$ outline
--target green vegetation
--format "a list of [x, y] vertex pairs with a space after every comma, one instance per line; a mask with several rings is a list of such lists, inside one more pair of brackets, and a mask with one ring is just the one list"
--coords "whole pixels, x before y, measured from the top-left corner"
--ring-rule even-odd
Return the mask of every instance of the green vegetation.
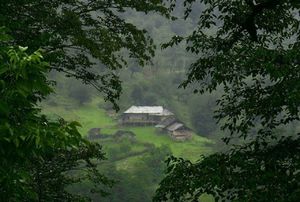
[[142, 142], [150, 142], [159, 147], [165, 145], [169, 147], [174, 155], [178, 157], [181, 157], [193, 160], [203, 154], [206, 154], [210, 152], [208, 145], [213, 142], [212, 141], [202, 137], [198, 136], [195, 133], [191, 140], [184, 142], [176, 142], [170, 138], [167, 134], [159, 134], [154, 127], [135, 127], [131, 128], [127, 128], [137, 134], [137, 140], [141, 141]]
[[[168, 162], [168, 172], [157, 191], [154, 201], [198, 201], [200, 196], [204, 193], [209, 193], [218, 201], [279, 201], [294, 202], [300, 199], [299, 173], [300, 165], [300, 143], [299, 130], [290, 130], [292, 126], [299, 125], [300, 115], [300, 80], [299, 45], [300, 39], [299, 18], [300, 2], [293, 0], [220, 0], [202, 1], [184, 0], [185, 13], [185, 20], [199, 10], [193, 10], [193, 4], [202, 3], [202, 11], [197, 19], [198, 23], [194, 31], [184, 36], [175, 35], [170, 42], [162, 47], [174, 46], [184, 41], [187, 45], [186, 50], [197, 55], [197, 59], [191, 66], [188, 72], [187, 77], [181, 86], [185, 88], [189, 86], [195, 89], [195, 93], [200, 93], [223, 90], [217, 103], [215, 118], [220, 121], [222, 131], [229, 131], [229, 135], [221, 137], [226, 144], [233, 144], [229, 151], [216, 153], [200, 159], [195, 163], [182, 159], [170, 158]], [[204, 120], [200, 115], [196, 114], [195, 121]]]
[[[176, 142], [171, 139], [167, 134], [160, 134], [155, 127], [151, 126], [143, 127], [136, 127], [118, 126], [118, 122], [117, 117], [109, 117], [106, 111], [98, 107], [103, 101], [102, 98], [93, 98], [92, 102], [76, 107], [72, 109], [66, 109], [60, 105], [56, 106], [51, 106], [43, 104], [44, 113], [48, 114], [51, 118], [51, 116], [61, 117], [67, 120], [78, 120], [83, 127], [79, 129], [85, 136], [91, 128], [101, 128], [101, 133], [108, 134], [113, 134], [119, 130], [125, 130], [132, 131], [136, 136], [136, 140], [142, 143], [151, 143], [158, 147], [165, 145], [169, 147], [175, 156], [187, 158], [193, 160], [197, 159], [200, 155], [210, 153], [210, 147], [213, 143], [213, 141], [207, 139], [197, 135], [198, 134], [194, 134], [192, 139], [188, 141], [184, 142]], [[99, 143], [106, 145], [107, 141], [103, 140], [104, 142]]]
[[[117, 124], [114, 120], [106, 114], [105, 110], [98, 107], [99, 103], [103, 102], [102, 98], [98, 99], [93, 99], [92, 102], [79, 106], [77, 104], [73, 104], [73, 107], [67, 109], [62, 105], [60, 104], [56, 106], [51, 106], [42, 104], [43, 111], [51, 117], [55, 118], [61, 117], [67, 119], [65, 120], [70, 120], [74, 121], [75, 120], [81, 123], [82, 127], [79, 129], [82, 134], [86, 135], [88, 131], [92, 128], [100, 127], [104, 129], [106, 133], [111, 133], [115, 131], [113, 128]], [[58, 104], [62, 100], [69, 103], [74, 103], [73, 99], [67, 97], [56, 101]]]
[[[211, 153], [211, 145], [213, 145], [213, 141], [194, 134], [191, 140], [183, 142], [177, 142], [171, 139], [167, 134], [158, 132], [156, 128], [152, 126], [131, 127], [118, 125], [118, 115], [109, 116], [109, 111], [105, 111], [102, 107], [105, 103], [103, 103], [103, 99], [99, 97], [93, 97], [89, 103], [75, 105], [71, 108], [66, 109], [64, 105], [59, 104], [60, 100], [64, 103], [68, 98], [71, 103], [75, 103], [72, 97], [66, 98], [62, 98], [56, 95], [56, 101], [57, 105], [53, 106], [43, 102], [42, 104], [43, 112], [52, 117], [62, 117], [68, 120], [79, 120], [83, 127], [79, 129], [85, 136], [91, 128], [101, 128], [100, 133], [107, 135], [107, 138], [94, 140], [102, 145], [108, 159], [98, 167], [101, 171], [113, 179], [118, 181], [112, 189], [106, 190], [112, 194], [106, 199], [98, 195], [88, 195], [96, 200], [99, 198], [103, 201], [150, 201], [154, 194], [159, 182], [162, 178], [165, 167], [164, 160], [171, 154], [177, 157], [182, 157], [196, 162], [200, 155]], [[118, 138], [113, 135], [119, 130], [126, 131], [131, 131], [135, 134], [134, 138], [125, 136]], [[151, 163], [148, 165], [143, 164], [149, 156], [153, 156], [152, 152], [160, 159], [158, 165]], [[86, 187], [87, 185], [75, 186], [70, 190], [76, 192], [80, 191], [86, 194], [80, 187]], [[161, 148], [165, 148], [163, 152], [156, 153]], [[210, 197], [206, 197], [204, 201], [210, 201]], [[119, 195], [120, 190], [123, 190], [123, 196]]]
[[[300, 197], [300, 156], [299, 120], [300, 114], [300, 44], [300, 21], [299, 16], [300, 4], [298, 0], [148, 0], [144, 1], [106, 0], [13, 0], [0, 2], [0, 158], [0, 201], [90, 201], [121, 202], [160, 201], [278, 201], [297, 202]], [[118, 125], [119, 114], [132, 105], [161, 105], [173, 112], [177, 118], [194, 131], [192, 139], [184, 142], [177, 142], [150, 126], [133, 127]], [[86, 136], [93, 127], [95, 136]], [[162, 49], [154, 48], [162, 44]], [[121, 109], [118, 114], [113, 109]]]
[[[1, 200], [12, 201], [51, 201], [56, 198], [64, 201], [68, 200], [73, 201], [83, 201], [85, 198], [76, 194], [70, 194], [65, 188], [73, 184], [82, 182], [83, 180], [88, 181], [96, 187], [98, 184], [109, 186], [113, 183], [95, 169], [93, 164], [90, 159], [99, 161], [104, 159], [100, 144], [87, 142], [77, 130], [78, 122], [67, 122], [62, 119], [58, 120], [50, 120], [40, 112], [37, 103], [42, 100], [53, 91], [46, 77], [49, 70], [49, 65], [44, 60], [39, 50], [29, 55], [26, 47], [16, 47], [8, 46], [7, 43], [12, 38], [4, 33], [4, 29], [0, 28], [0, 33], [0, 81], [1, 85], [0, 92], [0, 116], [1, 120], [0, 125], [0, 156], [1, 160], [0, 173], [0, 188]], [[69, 176], [70, 172], [76, 170], [79, 166], [82, 168], [81, 177], [77, 176], [74, 172]], [[102, 196], [107, 193], [98, 187], [98, 191]]]
[[[112, 102], [116, 108], [115, 100], [119, 97], [122, 88], [120, 80], [115, 71], [124, 67], [131, 60], [142, 66], [148, 62], [154, 54], [154, 47], [152, 39], [147, 34], [145, 30], [139, 28], [120, 17], [125, 11], [130, 9], [145, 13], [153, 12], [158, 13], [166, 18], [170, 18], [170, 8], [167, 7], [166, 2], [154, 0], [144, 1], [143, 2], [118, 0], [108, 1], [101, 0], [97, 1], [91, 0], [84, 1], [70, 0], [29, 0], [23, 1], [14, 0], [3, 2], [0, 9], [0, 25], [7, 28], [17, 44], [21, 44], [30, 48], [29, 52], [42, 48], [44, 51], [45, 58], [50, 64], [51, 69], [61, 73], [65, 73], [67, 77], [72, 77], [81, 80], [86, 84], [90, 84], [103, 93], [104, 98]], [[95, 65], [99, 67], [97, 71], [92, 70]]]
[[[1, 29], [0, 42], [0, 118], [1, 145], [0, 188], [1, 200], [14, 201], [87, 201], [85, 197], [77, 196], [78, 192], [73, 192], [66, 188], [71, 184], [84, 182], [90, 185], [82, 189], [85, 196], [95, 192], [105, 196], [105, 189], [111, 186], [112, 182], [102, 175], [96, 167], [97, 162], [104, 158], [100, 144], [87, 142], [77, 130], [79, 122], [67, 122], [54, 116], [49, 118], [40, 113], [37, 103], [43, 101], [52, 91], [51, 85], [55, 84], [46, 78], [56, 70], [67, 77], [71, 77], [93, 86], [104, 95], [105, 99], [111, 101], [116, 109], [115, 99], [119, 97], [121, 89], [119, 78], [115, 71], [126, 65], [131, 59], [142, 65], [149, 61], [154, 52], [153, 42], [144, 30], [140, 29], [121, 18], [120, 14], [129, 8], [146, 13], [152, 11], [170, 18], [169, 10], [162, 1], [95, 1], [60, 0], [40, 1], [33, 0], [19, 1], [13, 0], [1, 2], [0, 11], [0, 25]], [[83, 89], [78, 88], [59, 95], [63, 98], [68, 109], [77, 103], [83, 104], [89, 101], [89, 92], [80, 93]], [[74, 121], [77, 116], [84, 117], [85, 113], [91, 109], [82, 109], [74, 112], [75, 116], [70, 118]], [[78, 100], [67, 103], [66, 94]], [[93, 125], [94, 121], [87, 121], [87, 125]], [[95, 64], [101, 67], [94, 72]], [[3, 34], [3, 29], [7, 32], [11, 37]], [[51, 106], [56, 106], [56, 102], [52, 100]], [[19, 44], [25, 47], [16, 48]], [[129, 150], [124, 146], [122, 150]], [[43, 52], [44, 59], [40, 56]]]

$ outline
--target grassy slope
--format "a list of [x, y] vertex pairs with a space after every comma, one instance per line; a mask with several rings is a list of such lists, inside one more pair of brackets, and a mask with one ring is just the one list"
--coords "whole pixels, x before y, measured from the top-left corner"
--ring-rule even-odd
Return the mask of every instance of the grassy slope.
[[[193, 161], [199, 159], [200, 155], [206, 154], [211, 152], [209, 146], [212, 142], [206, 138], [194, 134], [191, 140], [183, 142], [175, 142], [168, 135], [158, 133], [155, 128], [150, 126], [146, 127], [123, 127], [117, 126], [117, 121], [107, 115], [105, 111], [97, 106], [104, 101], [98, 98], [95, 98], [89, 103], [79, 107], [70, 108], [66, 109], [69, 105], [76, 106], [76, 104], [63, 98], [63, 103], [65, 104], [54, 106], [50, 106], [46, 104], [42, 104], [43, 113], [53, 117], [61, 117], [69, 121], [77, 121], [82, 124], [82, 128], [79, 129], [83, 135], [87, 134], [88, 130], [92, 128], [99, 127], [103, 133], [112, 134], [118, 130], [129, 130], [135, 133], [137, 141], [141, 143], [151, 143], [157, 146], [168, 145], [174, 156], [187, 158]], [[142, 156], [135, 156], [118, 161], [116, 165], [118, 169], [134, 170], [133, 167], [137, 161], [139, 161]], [[104, 145], [104, 149], [111, 147], [117, 147], [118, 143], [105, 140], [99, 142]], [[132, 151], [142, 150], [144, 149], [142, 145], [136, 145], [132, 148]], [[203, 196], [202, 201], [209, 202], [213, 201], [209, 196]]]
[[188, 141], [183, 142], [179, 142], [173, 141], [170, 137], [165, 134], [159, 134], [154, 127], [129, 127], [126, 129], [133, 131], [136, 135], [137, 133], [137, 140], [141, 141], [142, 142], [150, 142], [158, 146], [166, 145], [169, 146], [172, 152], [175, 156], [187, 158], [191, 160], [193, 160], [198, 159], [200, 154], [205, 154], [209, 152], [209, 148], [206, 145], [211, 142], [208, 139], [198, 136], [194, 134], [192, 139]]
[[198, 136], [195, 134], [191, 140], [183, 142], [175, 142], [169, 137], [165, 134], [159, 134], [154, 127], [150, 126], [146, 127], [123, 127], [117, 126], [117, 121], [110, 117], [106, 114], [105, 110], [98, 108], [99, 103], [104, 102], [98, 98], [94, 98], [91, 102], [82, 106], [69, 109], [65, 109], [63, 105], [55, 106], [43, 105], [44, 113], [53, 116], [53, 115], [64, 118], [69, 121], [77, 121], [82, 124], [82, 128], [80, 128], [80, 132], [84, 135], [87, 134], [88, 130], [92, 128], [98, 127], [102, 128], [102, 132], [107, 134], [111, 134], [118, 130], [129, 130], [135, 133], [139, 142], [156, 144], [154, 145], [159, 146], [165, 145], [169, 146], [175, 156], [187, 158], [191, 160], [197, 160], [201, 154], [206, 154], [210, 152], [210, 149], [207, 145], [211, 143], [211, 141], [205, 138]]
[[42, 104], [42, 108], [44, 113], [51, 116], [57, 117], [61, 117], [67, 120], [68, 121], [77, 121], [81, 123], [82, 127], [82, 128], [79, 129], [82, 134], [86, 135], [89, 129], [97, 127], [103, 128], [109, 133], [109, 129], [114, 128], [115, 124], [114, 120], [108, 116], [106, 114], [105, 110], [103, 109], [98, 108], [97, 105], [101, 102], [103, 102], [99, 99], [93, 99], [91, 103], [85, 104], [81, 106], [77, 106], [77, 104], [73, 105], [78, 107], [67, 109], [63, 106], [65, 105], [51, 106], [44, 104]]

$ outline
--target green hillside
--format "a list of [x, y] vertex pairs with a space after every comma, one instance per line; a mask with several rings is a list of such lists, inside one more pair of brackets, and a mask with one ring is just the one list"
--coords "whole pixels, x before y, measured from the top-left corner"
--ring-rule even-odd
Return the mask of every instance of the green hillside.
[[[193, 160], [199, 158], [199, 155], [206, 154], [210, 152], [210, 147], [208, 146], [212, 144], [212, 141], [206, 138], [200, 136], [194, 133], [192, 139], [184, 142], [177, 142], [171, 139], [167, 134], [163, 134], [159, 133], [153, 126], [141, 127], [132, 127], [122, 126], [118, 125], [118, 114], [113, 117], [109, 116], [105, 110], [98, 107], [101, 102], [103, 102], [101, 98], [94, 98], [91, 102], [83, 105], [79, 107], [78, 106], [70, 109], [66, 109], [63, 105], [51, 106], [43, 103], [43, 112], [52, 117], [61, 117], [69, 121], [79, 121], [82, 125], [80, 132], [85, 136], [91, 128], [101, 128], [101, 133], [108, 134], [113, 134], [119, 130], [126, 130], [131, 131], [136, 134], [136, 140], [141, 143], [151, 143], [158, 147], [164, 145], [169, 146], [174, 156], [182, 157]], [[107, 142], [103, 141], [104, 146]]]
[[[99, 168], [105, 174], [118, 181], [115, 188], [109, 190], [114, 198], [101, 198], [101, 201], [116, 201], [124, 200], [137, 201], [144, 197], [146, 201], [150, 201], [159, 182], [162, 178], [165, 165], [164, 161], [169, 154], [191, 160], [196, 161], [200, 156], [212, 152], [211, 146], [213, 141], [195, 134], [189, 141], [179, 142], [173, 140], [166, 134], [158, 132], [154, 126], [136, 127], [122, 126], [118, 124], [118, 118], [121, 112], [118, 114], [108, 112], [101, 107], [104, 104], [102, 98], [96, 97], [92, 98], [90, 102], [80, 105], [76, 104], [73, 99], [57, 95], [51, 99], [56, 99], [57, 104], [41, 103], [42, 112], [55, 119], [62, 118], [68, 121], [78, 121], [83, 126], [79, 129], [82, 135], [86, 135], [91, 128], [101, 128], [101, 134], [104, 134], [107, 138], [94, 140], [103, 145], [103, 149], [106, 154], [107, 160], [103, 162]], [[119, 130], [126, 131], [130, 131], [135, 134], [135, 138], [117, 138], [113, 135]], [[77, 185], [73, 188], [75, 192], [87, 193], [81, 188], [89, 185]], [[213, 201], [209, 196], [202, 196], [205, 202]], [[120, 189], [127, 193], [125, 196], [120, 197], [118, 194]], [[98, 201], [97, 197], [93, 200]]]

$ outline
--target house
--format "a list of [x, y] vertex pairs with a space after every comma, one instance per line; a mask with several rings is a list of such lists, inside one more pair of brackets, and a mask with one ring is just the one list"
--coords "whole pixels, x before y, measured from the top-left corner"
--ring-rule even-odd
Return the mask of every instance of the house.
[[123, 113], [120, 120], [120, 123], [126, 125], [155, 125], [155, 127], [169, 134], [172, 139], [183, 141], [192, 138], [192, 131], [181, 122], [176, 119], [173, 113], [166, 109], [161, 106], [132, 106]]
[[192, 130], [185, 126], [184, 124], [177, 120], [176, 119], [175, 117], [170, 117], [165, 119], [155, 126], [155, 127], [161, 129], [159, 130], [165, 131], [175, 140], [183, 141], [186, 140], [191, 139], [192, 135]]
[[128, 125], [154, 125], [159, 123], [165, 119], [169, 117], [175, 116], [174, 115], [174, 114], [168, 110], [163, 108], [162, 106], [131, 106], [130, 108], [125, 111], [122, 115], [120, 122], [123, 124]]

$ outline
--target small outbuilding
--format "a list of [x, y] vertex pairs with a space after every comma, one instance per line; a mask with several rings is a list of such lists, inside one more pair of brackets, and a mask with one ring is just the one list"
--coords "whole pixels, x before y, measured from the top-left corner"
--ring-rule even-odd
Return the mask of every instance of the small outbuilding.
[[169, 117], [171, 118], [167, 118], [155, 126], [157, 128], [158, 128], [163, 131], [166, 131], [170, 136], [172, 138], [175, 140], [183, 141], [186, 140], [191, 139], [192, 135], [192, 130], [187, 127], [181, 122], [175, 119], [177, 118], [174, 117]]

